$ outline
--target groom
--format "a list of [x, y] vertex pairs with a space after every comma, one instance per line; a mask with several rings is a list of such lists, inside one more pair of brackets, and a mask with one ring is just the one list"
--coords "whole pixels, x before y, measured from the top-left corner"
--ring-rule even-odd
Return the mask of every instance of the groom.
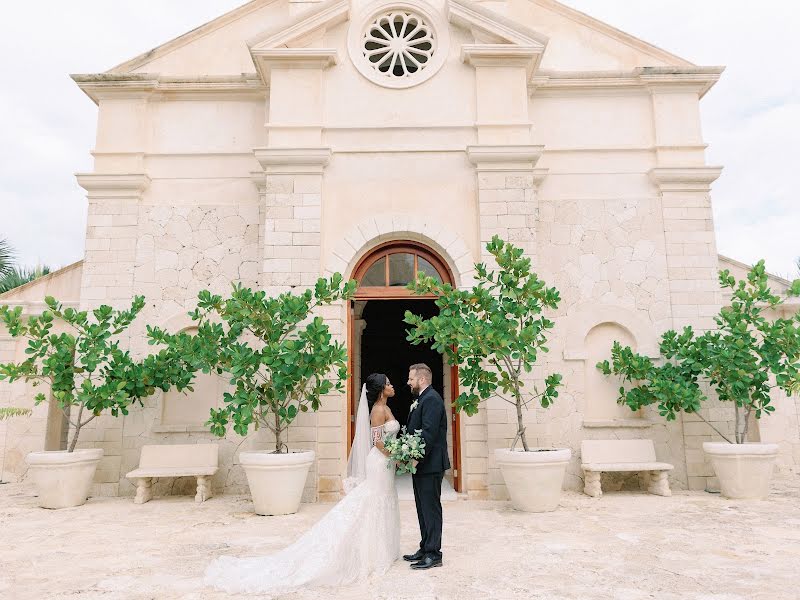
[[404, 555], [404, 559], [411, 562], [411, 569], [426, 569], [442, 566], [441, 540], [442, 528], [441, 486], [444, 473], [450, 466], [447, 450], [447, 419], [443, 399], [431, 386], [432, 376], [431, 368], [421, 363], [410, 366], [408, 384], [412, 392], [418, 399], [413, 405], [408, 418], [407, 429], [410, 433], [420, 430], [425, 442], [425, 454], [416, 466], [416, 472], [412, 477], [415, 500], [421, 535], [420, 547], [414, 554]]

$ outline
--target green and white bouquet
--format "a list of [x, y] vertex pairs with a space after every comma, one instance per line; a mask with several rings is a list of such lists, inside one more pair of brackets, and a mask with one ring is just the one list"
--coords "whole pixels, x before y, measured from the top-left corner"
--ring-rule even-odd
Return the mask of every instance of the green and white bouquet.
[[398, 436], [385, 442], [385, 447], [390, 453], [387, 468], [391, 468], [393, 460], [396, 464], [396, 474], [412, 473], [416, 473], [416, 468], [417, 462], [423, 458], [425, 454], [425, 442], [421, 435], [421, 430], [418, 430], [414, 433], [407, 433], [404, 426]]

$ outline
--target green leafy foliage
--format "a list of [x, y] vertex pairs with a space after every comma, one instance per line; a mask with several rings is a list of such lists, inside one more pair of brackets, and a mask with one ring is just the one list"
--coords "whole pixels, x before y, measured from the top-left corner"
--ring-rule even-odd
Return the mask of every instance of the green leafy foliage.
[[33, 412], [29, 409], [20, 408], [12, 407], [4, 407], [0, 409], [0, 420], [8, 419], [13, 417], [26, 416], [30, 416]]
[[164, 343], [177, 364], [183, 365], [190, 377], [195, 371], [225, 373], [235, 389], [224, 394], [224, 407], [212, 410], [208, 424], [215, 436], [224, 436], [229, 425], [240, 435], [246, 435], [251, 428], [268, 427], [276, 436], [276, 452], [288, 451], [284, 440], [287, 429], [300, 412], [319, 410], [321, 398], [332, 391], [343, 392], [347, 374], [347, 351], [344, 345], [334, 340], [323, 319], [313, 314], [316, 308], [353, 297], [356, 281], [345, 282], [338, 272], [328, 280], [320, 278], [314, 287], [299, 294], [288, 292], [275, 297], [237, 285], [227, 299], [204, 290], [199, 294], [197, 308], [190, 315], [197, 324], [197, 333], [192, 335], [185, 333], [171, 334], [157, 327], [148, 327], [150, 344]]
[[698, 335], [688, 326], [679, 334], [671, 330], [661, 335], [660, 352], [666, 360], [661, 366], [615, 341], [611, 351], [611, 361], [600, 361], [597, 366], [604, 374], [621, 376], [624, 382], [633, 383], [632, 388], [620, 387], [619, 403], [629, 406], [632, 411], [655, 403], [660, 414], [668, 420], [674, 420], [679, 411], [698, 414], [705, 397], [701, 385], [708, 382], [721, 400], [733, 403], [736, 411], [735, 441], [742, 444], [746, 441], [749, 418], [752, 413], [756, 419], [774, 412], [769, 393], [772, 388], [778, 387], [790, 394], [800, 390], [800, 317], [768, 319], [763, 313], [778, 306], [784, 301], [768, 288], [768, 277], [763, 260], [753, 267], [745, 280], [737, 281], [727, 269], [719, 272], [720, 287], [732, 290], [731, 306], [722, 308], [715, 318], [716, 328]]
[[15, 256], [13, 251], [8, 241], [4, 239], [0, 239], [0, 276], [4, 276], [12, 270]]
[[[128, 351], [123, 351], [114, 337], [126, 330], [144, 306], [144, 296], [135, 297], [129, 310], [116, 310], [104, 304], [90, 312], [67, 308], [49, 295], [45, 300], [47, 307], [41, 315], [22, 318], [22, 307], [0, 306], [0, 319], [12, 337], [27, 337], [26, 359], [18, 363], [0, 364], [0, 381], [25, 380], [35, 386], [49, 384], [52, 398], [62, 410], [73, 428], [73, 436], [68, 450], [74, 450], [81, 428], [105, 411], [109, 411], [113, 416], [126, 415], [131, 404], [155, 392], [156, 388], [169, 389], [169, 380], [159, 378], [158, 373], [165, 370], [160, 364], [164, 356], [149, 356], [142, 362], [133, 361]], [[56, 320], [68, 325], [68, 330], [57, 334], [53, 331]], [[36, 405], [48, 399], [43, 392], [35, 396]]]
[[543, 408], [549, 407], [558, 395], [558, 388], [561, 384], [561, 374], [552, 374], [546, 377], [541, 393], [534, 385], [533, 393], [527, 392], [524, 374], [531, 372], [540, 352], [548, 352], [546, 332], [555, 325], [543, 315], [544, 308], [556, 309], [560, 300], [558, 289], [546, 285], [531, 269], [531, 262], [521, 249], [495, 236], [486, 246], [498, 265], [497, 272], [489, 271], [484, 264], [475, 264], [477, 284], [470, 290], [459, 290], [422, 274], [409, 286], [416, 294], [435, 294], [439, 314], [427, 320], [406, 311], [405, 322], [412, 326], [407, 339], [414, 344], [431, 343], [432, 348], [445, 355], [449, 363], [459, 365], [459, 375], [463, 391], [457, 398], [455, 408], [469, 415], [476, 414], [482, 401], [496, 396], [515, 406], [517, 411], [518, 431], [511, 448], [520, 439], [526, 452], [528, 448], [521, 410], [537, 399]]
[[0, 274], [0, 294], [4, 293], [18, 287], [30, 282], [42, 276], [50, 273], [50, 268], [46, 266], [40, 266], [35, 268], [15, 267], [11, 266], [5, 273]]

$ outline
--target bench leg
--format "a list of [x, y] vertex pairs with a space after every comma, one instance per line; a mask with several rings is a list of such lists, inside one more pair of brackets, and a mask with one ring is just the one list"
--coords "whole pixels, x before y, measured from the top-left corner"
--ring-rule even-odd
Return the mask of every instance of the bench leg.
[[602, 497], [601, 482], [601, 473], [597, 471], [584, 471], [585, 484], [584, 493], [592, 497]]
[[671, 496], [671, 491], [669, 485], [667, 471], [650, 471], [650, 483], [648, 488], [648, 492], [655, 495], [666, 496]]
[[152, 478], [137, 478], [137, 488], [136, 495], [134, 499], [134, 503], [139, 504], [145, 503], [152, 499]]
[[197, 492], [195, 498], [195, 502], [201, 503], [208, 499], [212, 497], [212, 494], [210, 482], [210, 478], [207, 476], [197, 476]]

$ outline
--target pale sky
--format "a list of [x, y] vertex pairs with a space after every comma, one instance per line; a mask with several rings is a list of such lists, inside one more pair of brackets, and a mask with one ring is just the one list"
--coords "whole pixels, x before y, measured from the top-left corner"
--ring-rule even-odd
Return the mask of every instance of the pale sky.
[[[100, 72], [185, 32], [243, 3], [239, 0], [50, 0], [8, 3], [0, 20], [0, 159], [0, 237], [10, 240], [23, 264], [60, 267], [82, 258], [86, 215], [85, 195], [72, 174], [91, 170], [97, 108], [74, 84], [67, 74]], [[800, 255], [800, 209], [793, 192], [800, 127], [800, 3], [781, 0], [589, 0], [569, 0], [565, 3], [700, 65], [726, 65], [722, 80], [702, 99], [703, 133], [708, 146], [708, 164], [726, 167], [712, 192], [719, 252], [747, 263], [766, 257], [768, 271], [796, 278], [795, 258]]]

